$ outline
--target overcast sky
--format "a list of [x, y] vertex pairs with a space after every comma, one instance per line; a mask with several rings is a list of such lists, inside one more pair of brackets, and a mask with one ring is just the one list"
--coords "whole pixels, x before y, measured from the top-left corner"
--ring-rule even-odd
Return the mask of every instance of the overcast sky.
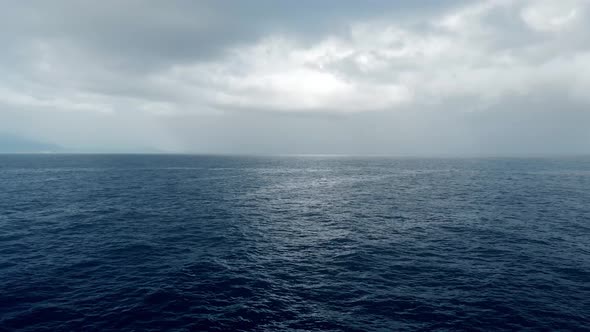
[[231, 153], [321, 153], [409, 155], [518, 155], [590, 153], [590, 0], [498, 0], [492, 1], [416, 0], [303, 0], [119, 1], [7, 1], [0, 0], [0, 45], [0, 133], [61, 146], [72, 151]]

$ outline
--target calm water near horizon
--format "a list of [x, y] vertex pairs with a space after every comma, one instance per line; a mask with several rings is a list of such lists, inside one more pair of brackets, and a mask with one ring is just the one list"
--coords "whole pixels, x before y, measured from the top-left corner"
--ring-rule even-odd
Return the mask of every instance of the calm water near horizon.
[[496, 158], [474, 159], [370, 158], [306, 156], [294, 157], [238, 157], [163, 155], [0, 155], [0, 331], [394, 331], [587, 330], [590, 325], [590, 158]]

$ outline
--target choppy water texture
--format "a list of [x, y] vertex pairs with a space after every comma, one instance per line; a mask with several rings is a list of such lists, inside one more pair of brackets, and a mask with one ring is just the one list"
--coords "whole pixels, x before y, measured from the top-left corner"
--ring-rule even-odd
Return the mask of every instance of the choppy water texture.
[[32, 156], [0, 155], [0, 331], [157, 331], [161, 330], [276, 331], [505, 330], [584, 330], [590, 326], [590, 159], [414, 159], [295, 157], [257, 158], [253, 157], [60, 155]]

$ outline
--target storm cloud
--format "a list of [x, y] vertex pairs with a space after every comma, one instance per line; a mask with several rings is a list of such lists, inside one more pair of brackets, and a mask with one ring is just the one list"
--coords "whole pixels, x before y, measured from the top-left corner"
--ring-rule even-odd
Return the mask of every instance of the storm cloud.
[[269, 1], [56, 1], [2, 2], [0, 38], [0, 132], [62, 146], [72, 151], [150, 151], [204, 153], [325, 153], [415, 155], [489, 155], [590, 154], [590, 56], [590, 2], [584, 0], [408, 1]]

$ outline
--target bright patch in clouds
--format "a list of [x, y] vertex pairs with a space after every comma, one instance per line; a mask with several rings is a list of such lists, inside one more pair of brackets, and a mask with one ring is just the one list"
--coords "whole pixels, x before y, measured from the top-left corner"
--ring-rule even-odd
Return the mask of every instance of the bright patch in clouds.
[[532, 28], [541, 31], [558, 31], [574, 27], [577, 24], [583, 23], [584, 15], [587, 15], [588, 3], [586, 0], [568, 0], [556, 1], [542, 0], [544, 1], [532, 2], [523, 9], [521, 14], [524, 21]]

